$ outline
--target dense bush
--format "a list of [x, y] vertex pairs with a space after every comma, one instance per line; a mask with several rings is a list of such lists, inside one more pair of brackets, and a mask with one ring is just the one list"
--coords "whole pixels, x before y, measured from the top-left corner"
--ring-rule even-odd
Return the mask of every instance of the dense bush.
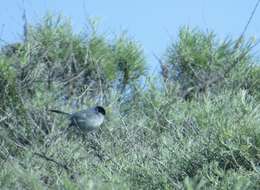
[[[82, 95], [83, 91], [91, 93], [94, 97], [106, 90], [113, 87], [119, 90], [123, 93], [134, 90], [133, 86], [145, 73], [145, 62], [142, 49], [138, 43], [130, 39], [125, 35], [120, 35], [111, 40], [98, 33], [95, 28], [91, 30], [79, 35], [73, 33], [70, 22], [60, 16], [56, 17], [51, 15], [47, 15], [42, 22], [35, 26], [29, 26], [28, 33], [25, 42], [6, 46], [2, 54], [9, 57], [13, 57], [13, 63], [17, 69], [18, 80], [22, 82], [25, 90], [29, 91], [30, 95], [34, 96], [37, 90], [54, 90], [59, 92], [59, 96], [61, 95], [69, 97]], [[85, 95], [80, 97], [84, 99]]]
[[[179, 41], [167, 49], [166, 60], [162, 65], [164, 81], [158, 84], [158, 78], [151, 79], [147, 76], [140, 82], [145, 73], [144, 57], [140, 45], [123, 35], [111, 41], [96, 31], [92, 31], [84, 35], [74, 34], [68, 21], [47, 16], [41, 24], [29, 27], [27, 41], [6, 46], [2, 49], [0, 59], [1, 96], [0, 115], [0, 188], [5, 189], [190, 189], [260, 189], [260, 144], [259, 67], [251, 53], [251, 44], [241, 42], [239, 48], [235, 48], [236, 41], [219, 42], [214, 35], [194, 30], [181, 29]], [[74, 133], [62, 133], [69, 123], [63, 116], [49, 114], [48, 108], [56, 108], [66, 111], [81, 109], [96, 104], [103, 104], [107, 111], [106, 121], [100, 130], [83, 137]], [[219, 79], [204, 88], [204, 83], [215, 77]], [[192, 89], [188, 94], [189, 100], [183, 98], [183, 92]], [[75, 108], [73, 100], [77, 100]]]
[[[259, 70], [253, 69], [254, 65], [251, 50], [255, 45], [254, 41], [245, 42], [242, 37], [236, 40], [227, 39], [223, 41], [218, 40], [213, 32], [208, 32], [206, 33], [196, 29], [192, 30], [186, 27], [185, 27], [180, 30], [179, 39], [176, 43], [172, 43], [167, 50], [165, 61], [162, 65], [162, 73], [165, 81], [178, 83], [183, 91], [182, 95], [186, 98], [190, 97], [199, 92], [206, 92], [210, 91], [216, 93], [220, 88], [237, 89], [243, 88], [252, 91], [252, 93], [257, 92], [258, 83], [252, 82], [253, 81], [260, 81], [257, 77]], [[248, 80], [251, 76], [252, 80], [249, 85]]]

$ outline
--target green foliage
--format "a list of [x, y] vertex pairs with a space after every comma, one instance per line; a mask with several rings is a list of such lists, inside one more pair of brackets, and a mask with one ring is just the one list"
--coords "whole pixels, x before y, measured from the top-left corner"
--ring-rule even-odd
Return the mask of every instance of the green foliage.
[[[120, 111], [120, 106], [116, 101], [117, 97], [110, 97], [111, 105], [106, 124], [101, 131], [97, 131], [95, 135], [88, 135], [84, 141], [80, 136], [69, 137], [65, 134], [57, 137], [60, 132], [59, 128], [65, 127], [66, 122], [59, 122], [60, 118], [52, 116], [45, 112], [35, 115], [39, 120], [41, 115], [51, 117], [53, 128], [43, 137], [38, 133], [32, 132], [39, 129], [39, 125], [33, 126], [30, 133], [34, 133], [34, 138], [31, 139], [32, 144], [24, 146], [14, 152], [15, 160], [9, 159], [10, 146], [2, 140], [5, 145], [1, 147], [1, 152], [6, 170], [1, 170], [1, 180], [6, 178], [7, 171], [17, 171], [16, 164], [24, 169], [22, 173], [16, 172], [14, 179], [21, 178], [25, 172], [30, 172], [35, 175], [24, 180], [31, 180], [30, 184], [46, 186], [52, 188], [83, 189], [87, 186], [91, 189], [137, 188], [142, 189], [179, 189], [183, 188], [192, 189], [208, 188], [215, 189], [233, 188], [238, 189], [244, 187], [248, 189], [256, 189], [260, 188], [259, 179], [260, 132], [259, 127], [259, 104], [249, 95], [244, 91], [240, 91], [235, 94], [230, 92], [224, 92], [217, 96], [209, 96], [199, 101], [195, 100], [187, 102], [181, 100], [174, 94], [157, 94], [154, 90], [144, 93], [138, 90], [139, 104], [135, 104], [134, 111], [130, 111], [124, 117]], [[15, 182], [11, 180], [7, 181], [5, 186], [12, 187], [24, 181]], [[157, 111], [168, 105], [167, 114]], [[34, 153], [40, 153], [45, 156], [39, 156]], [[22, 165], [15, 162], [21, 160]], [[171, 102], [173, 97], [176, 102]], [[5, 165], [4, 160], [9, 163]], [[141, 102], [146, 102], [145, 106]], [[40, 137], [44, 140], [39, 141]]]
[[[210, 91], [214, 93], [218, 92], [220, 88], [238, 89], [242, 88], [249, 89], [246, 85], [248, 77], [252, 71], [251, 68], [253, 61], [250, 51], [255, 43], [250, 41], [246, 42], [242, 39], [234, 40], [227, 39], [223, 41], [218, 40], [213, 32], [208, 32], [206, 33], [196, 29], [192, 30], [186, 27], [185, 27], [180, 30], [179, 36], [179, 40], [171, 45], [167, 50], [165, 63], [162, 65], [164, 81], [171, 81], [179, 83], [183, 92], [183, 96], [192, 96], [196, 93], [201, 92], [206, 92]], [[258, 86], [255, 85], [251, 88], [253, 89]]]
[[[251, 44], [241, 42], [240, 47], [234, 50], [234, 41], [218, 42], [212, 33], [206, 34], [196, 30], [192, 31], [183, 28], [180, 33], [180, 41], [168, 49], [166, 67], [170, 69], [165, 81], [158, 86], [158, 78], [151, 79], [147, 77], [141, 83], [145, 88], [140, 87], [139, 79], [145, 74], [145, 62], [142, 50], [138, 43], [122, 35], [110, 41], [104, 36], [99, 34], [94, 30], [86, 35], [77, 35], [73, 33], [70, 23], [62, 18], [47, 15], [40, 24], [30, 27], [27, 41], [2, 48], [0, 59], [0, 97], [2, 101], [0, 107], [0, 189], [153, 189], [260, 189], [260, 162], [260, 143], [259, 68], [250, 54]], [[72, 131], [64, 132], [68, 125], [68, 121], [64, 117], [51, 114], [47, 109], [54, 108], [70, 112], [76, 109], [82, 109], [98, 103], [105, 106], [107, 113], [106, 120], [101, 129], [83, 136]], [[181, 93], [189, 88], [193, 89], [190, 100], [186, 102]], [[218, 80], [202, 89], [203, 84], [216, 76]], [[74, 99], [78, 105], [74, 109]], [[61, 97], [70, 97], [66, 101]]]
[[11, 67], [10, 62], [11, 61], [3, 57], [0, 57], [0, 87], [1, 85], [0, 93], [0, 97], [2, 101], [0, 106], [3, 110], [5, 106], [12, 102], [15, 103], [17, 103], [16, 81], [16, 77], [15, 70]]
[[[205, 166], [201, 172], [193, 178], [191, 178], [187, 177], [184, 182], [185, 186], [185, 189], [189, 190], [210, 189], [219, 189], [223, 190], [228, 189], [240, 190], [249, 189], [247, 190], [255, 189], [259, 188], [259, 182], [256, 181], [259, 180], [259, 176], [255, 175], [255, 173], [242, 170], [239, 170], [239, 172], [235, 171], [229, 171], [225, 172], [225, 171], [218, 167], [217, 163], [210, 163], [209, 165]], [[218, 179], [218, 181], [215, 180]]]
[[244, 84], [245, 88], [249, 90], [249, 93], [253, 95], [257, 100], [260, 100], [260, 92], [259, 94], [260, 90], [260, 67], [259, 65], [255, 65], [250, 71], [250, 72], [247, 78], [245, 83]]
[[39, 91], [45, 91], [45, 89], [62, 92], [58, 96], [62, 95], [71, 98], [74, 96], [80, 96], [84, 100], [86, 96], [81, 96], [82, 92], [88, 89], [87, 93], [93, 97], [101, 94], [109, 88], [115, 88], [124, 94], [127, 90], [134, 91], [133, 84], [137, 83], [145, 73], [145, 62], [142, 49], [136, 42], [130, 39], [125, 35], [121, 35], [113, 40], [109, 40], [106, 36], [99, 34], [94, 27], [85, 34], [74, 34], [69, 20], [59, 16], [54, 16], [48, 13], [39, 24], [28, 27], [27, 41], [17, 44], [6, 46], [2, 51], [2, 56], [11, 57], [12, 63], [15, 67], [15, 71], [17, 74], [17, 79], [22, 82], [26, 93], [33, 97]]

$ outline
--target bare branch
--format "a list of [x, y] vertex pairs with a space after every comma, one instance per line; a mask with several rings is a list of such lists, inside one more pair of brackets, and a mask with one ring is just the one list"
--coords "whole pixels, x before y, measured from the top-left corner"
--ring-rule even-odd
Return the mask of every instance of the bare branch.
[[37, 156], [46, 160], [47, 161], [53, 162], [54, 163], [58, 166], [63, 168], [64, 169], [68, 172], [72, 171], [71, 170], [66, 164], [61, 163], [56, 160], [45, 155], [45, 154], [34, 152], [33, 154]]

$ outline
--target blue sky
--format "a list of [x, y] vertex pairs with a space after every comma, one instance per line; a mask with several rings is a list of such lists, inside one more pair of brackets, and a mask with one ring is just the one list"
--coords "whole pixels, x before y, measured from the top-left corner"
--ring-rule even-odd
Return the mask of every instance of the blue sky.
[[[18, 0], [10, 0], [1, 2], [0, 11], [0, 39], [10, 43], [19, 40], [22, 33], [22, 14], [24, 7], [27, 13], [29, 23], [35, 23], [39, 22], [42, 16], [48, 11], [55, 13], [61, 13], [65, 16], [70, 17], [75, 32], [79, 32], [83, 30], [86, 25], [88, 17], [99, 18], [100, 22], [99, 29], [107, 34], [115, 34], [124, 31], [128, 31], [129, 36], [140, 42], [144, 49], [148, 62], [155, 63], [156, 61], [153, 57], [153, 53], [159, 56], [161, 56], [171, 41], [176, 40], [179, 28], [184, 25], [188, 25], [192, 27], [197, 27], [204, 30], [213, 30], [221, 39], [227, 36], [234, 37], [238, 37], [245, 25], [257, 0], [217, 0], [213, 1], [207, 0], [153, 0], [130, 0], [126, 1], [120, 0], [110, 0], [108, 1], [94, 0]], [[255, 36], [258, 40], [260, 37], [260, 7], [259, 7], [250, 26], [246, 34], [248, 36]]]

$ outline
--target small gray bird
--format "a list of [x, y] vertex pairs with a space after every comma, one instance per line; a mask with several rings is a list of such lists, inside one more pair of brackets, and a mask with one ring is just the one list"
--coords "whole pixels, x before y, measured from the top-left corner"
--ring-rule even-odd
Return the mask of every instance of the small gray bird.
[[69, 127], [72, 126], [74, 126], [78, 128], [84, 132], [89, 132], [96, 129], [104, 122], [104, 118], [106, 114], [106, 113], [105, 109], [101, 106], [97, 106], [88, 109], [73, 113], [67, 113], [62, 111], [56, 110], [49, 110], [49, 111], [57, 113], [66, 115], [69, 117], [70, 121]]

